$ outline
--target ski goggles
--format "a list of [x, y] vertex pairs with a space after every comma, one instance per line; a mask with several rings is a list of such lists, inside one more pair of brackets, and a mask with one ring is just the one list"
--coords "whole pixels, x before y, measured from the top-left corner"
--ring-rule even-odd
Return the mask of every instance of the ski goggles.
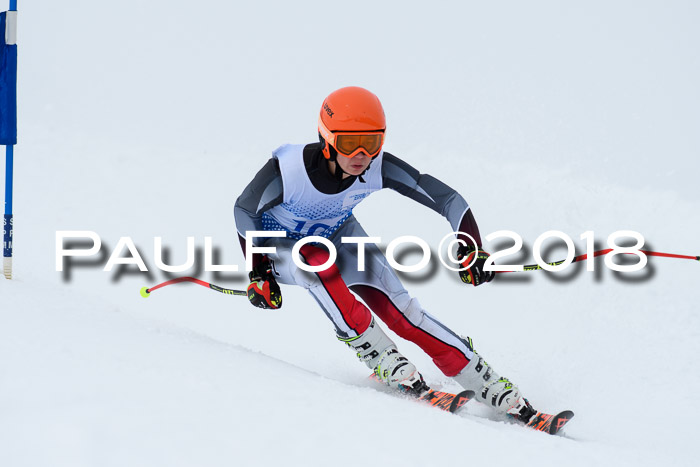
[[363, 151], [370, 157], [375, 157], [381, 150], [384, 140], [384, 131], [360, 132], [331, 132], [319, 117], [319, 131], [324, 140], [336, 149], [338, 153], [346, 157], [351, 158]]

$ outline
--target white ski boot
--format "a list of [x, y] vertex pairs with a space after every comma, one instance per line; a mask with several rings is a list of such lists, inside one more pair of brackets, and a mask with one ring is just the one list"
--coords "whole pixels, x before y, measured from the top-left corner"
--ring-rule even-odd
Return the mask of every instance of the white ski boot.
[[475, 391], [477, 400], [491, 407], [500, 413], [507, 413], [511, 415], [518, 416], [520, 412], [522, 404], [528, 402], [521, 402], [520, 390], [511, 382], [507, 378], [501, 377], [474, 351], [474, 356], [468, 365], [457, 375], [453, 377], [458, 383], [466, 389]]
[[415, 396], [420, 396], [428, 389], [421, 375], [413, 364], [398, 351], [394, 343], [372, 319], [369, 327], [364, 333], [358, 336], [349, 338], [338, 336], [336, 337], [356, 351], [358, 358], [368, 366], [382, 382], [391, 387]]

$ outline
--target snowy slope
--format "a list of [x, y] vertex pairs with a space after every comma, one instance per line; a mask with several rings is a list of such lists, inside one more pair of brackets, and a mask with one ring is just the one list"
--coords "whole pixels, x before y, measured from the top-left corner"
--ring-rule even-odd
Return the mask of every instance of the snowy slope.
[[[338, 452], [351, 456], [338, 462], [350, 465], [353, 456], [366, 456], [356, 443], [374, 439], [408, 443], [410, 455], [400, 463], [407, 465], [449, 465], [462, 456], [473, 462], [487, 462], [507, 444], [524, 463], [590, 465], [614, 458], [618, 465], [665, 463], [676, 444], [681, 448], [685, 443], [662, 438], [657, 430], [653, 440], [628, 424], [633, 420], [653, 426], [648, 414], [635, 417], [635, 411], [623, 410], [625, 421], [612, 420], [613, 427], [600, 426], [602, 402], [591, 403], [592, 396], [575, 391], [567, 397], [578, 408], [579, 416], [563, 437], [552, 437], [471, 415], [453, 416], [378, 392], [360, 378], [349, 384], [267, 355], [157, 321], [145, 319], [94, 299], [48, 287], [40, 298], [31, 298], [31, 286], [20, 282], [2, 283], [2, 291], [9, 298], [14, 314], [2, 313], [0, 341], [3, 358], [0, 397], [3, 415], [0, 431], [3, 441], [2, 465], [231, 465], [277, 465], [283, 461], [295, 465], [326, 465]], [[371, 463], [392, 465], [396, 461], [393, 449], [372, 450]], [[554, 396], [557, 406], [565, 398]]]
[[[578, 266], [560, 274], [524, 273], [473, 290], [439, 265], [431, 274], [403, 275], [408, 289], [432, 313], [460, 333], [473, 337], [477, 348], [495, 368], [517, 382], [534, 405], [545, 410], [573, 409], [577, 416], [562, 436], [554, 438], [488, 419], [477, 405], [455, 417], [379, 392], [365, 381], [368, 371], [335, 338], [330, 323], [305, 291], [283, 286], [284, 309], [273, 312], [253, 309], [244, 298], [224, 296], [193, 285], [168, 286], [144, 301], [138, 289], [168, 279], [154, 268], [153, 237], [162, 236], [173, 264], [184, 263], [186, 236], [194, 236], [198, 247], [211, 235], [224, 263], [243, 265], [231, 212], [236, 197], [279, 143], [313, 141], [318, 108], [325, 94], [349, 83], [366, 86], [384, 100], [389, 126], [386, 149], [458, 189], [470, 203], [483, 233], [512, 229], [523, 237], [527, 251], [507, 259], [530, 265], [535, 238], [549, 229], [565, 231], [582, 250], [581, 233], [593, 230], [601, 248], [610, 232], [631, 229], [644, 234], [649, 249], [699, 255], [700, 191], [697, 187], [700, 64], [696, 53], [698, 6], [690, 3], [600, 2], [564, 6], [557, 2], [500, 2], [492, 7], [465, 2], [442, 5], [354, 2], [353, 9], [316, 2], [241, 4], [152, 0], [134, 8], [77, 0], [69, 10], [55, 2], [20, 2], [20, 133], [15, 162], [15, 280], [0, 280], [0, 466], [310, 465], [341, 464], [457, 465], [505, 460], [526, 465], [691, 465], [695, 458], [700, 320], [697, 311], [700, 264], [687, 260], [653, 259], [644, 273], [619, 277], [597, 260], [594, 274]], [[375, 193], [355, 211], [367, 231], [387, 242], [401, 235], [419, 235], [435, 247], [450, 228], [441, 217], [392, 192]], [[92, 230], [101, 235], [106, 256], [123, 236], [131, 236], [152, 273], [104, 273], [99, 263], [73, 268], [69, 278], [55, 271], [55, 231]], [[434, 385], [457, 389], [415, 345], [397, 339], [401, 349]], [[377, 51], [341, 73], [334, 67], [344, 50]], [[232, 288], [246, 287], [244, 273], [199, 276]], [[368, 11], [379, 29], [365, 34]], [[565, 253], [559, 246], [546, 255], [552, 261]]]

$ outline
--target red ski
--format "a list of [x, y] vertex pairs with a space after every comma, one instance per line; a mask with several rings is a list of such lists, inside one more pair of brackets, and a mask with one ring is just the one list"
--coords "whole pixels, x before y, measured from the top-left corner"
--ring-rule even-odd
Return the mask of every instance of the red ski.
[[524, 426], [553, 435], [557, 434], [573, 417], [574, 413], [568, 409], [555, 415], [548, 414], [541, 412], [536, 412]]
[[[417, 400], [428, 404], [439, 409], [453, 413], [458, 412], [469, 400], [473, 399], [475, 395], [474, 391], [468, 390], [463, 391], [456, 394], [430, 389], [426, 384], [425, 391], [419, 395], [393, 390], [390, 392], [400, 394], [417, 399]], [[557, 434], [575, 414], [569, 410], [564, 411], [554, 415], [536, 411], [529, 406], [533, 413], [527, 423], [514, 416], [511, 418], [519, 424], [533, 429], [539, 431], [553, 435]], [[369, 379], [386, 386], [375, 374], [370, 374]]]

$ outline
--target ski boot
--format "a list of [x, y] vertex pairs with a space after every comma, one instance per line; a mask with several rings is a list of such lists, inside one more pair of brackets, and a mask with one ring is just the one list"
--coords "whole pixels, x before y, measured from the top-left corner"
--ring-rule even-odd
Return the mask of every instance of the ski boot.
[[398, 351], [394, 343], [372, 319], [368, 329], [361, 335], [349, 338], [337, 336], [340, 341], [345, 343], [357, 353], [357, 357], [373, 370], [378, 379], [390, 387], [394, 388], [413, 396], [419, 397], [429, 390], [421, 375], [413, 364]]
[[[500, 413], [506, 413], [510, 414], [513, 411], [522, 409], [520, 393], [519, 388], [506, 378], [499, 376], [487, 362], [474, 351], [473, 358], [465, 368], [457, 375], [453, 377], [464, 389], [473, 390], [476, 395], [476, 399]], [[471, 338], [465, 340], [471, 345]]]

